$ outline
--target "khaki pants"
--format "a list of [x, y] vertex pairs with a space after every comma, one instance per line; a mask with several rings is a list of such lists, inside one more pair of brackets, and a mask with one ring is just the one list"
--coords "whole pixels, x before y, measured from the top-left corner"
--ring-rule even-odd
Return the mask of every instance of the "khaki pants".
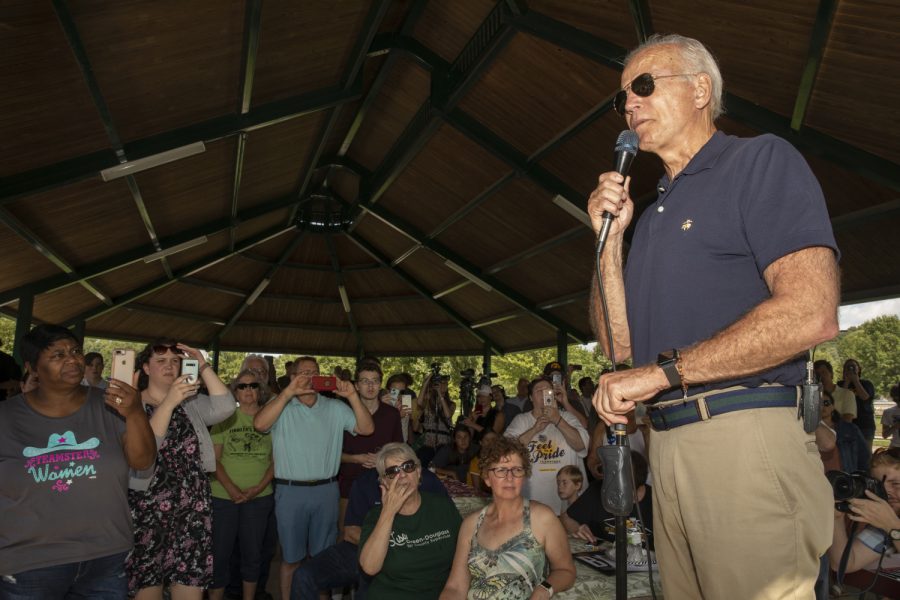
[[732, 412], [663, 432], [650, 432], [650, 464], [653, 480], [654, 538], [665, 598], [675, 600], [738, 600], [813, 599], [820, 557], [832, 543], [833, 497], [812, 435], [805, 434], [793, 408], [764, 408]]

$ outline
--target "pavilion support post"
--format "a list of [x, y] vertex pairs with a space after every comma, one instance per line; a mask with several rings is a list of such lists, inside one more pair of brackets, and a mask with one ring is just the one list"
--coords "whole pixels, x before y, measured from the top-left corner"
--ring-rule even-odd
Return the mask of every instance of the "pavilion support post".
[[84, 339], [86, 322], [85, 320], [80, 320], [72, 325], [72, 331], [76, 338], [82, 341], [82, 345], [84, 343]]
[[557, 333], [557, 361], [566, 367], [568, 358], [568, 335], [566, 331], [560, 329]]
[[19, 365], [24, 366], [21, 355], [21, 339], [30, 329], [32, 319], [34, 295], [24, 295], [19, 298], [13, 348], [13, 357]]

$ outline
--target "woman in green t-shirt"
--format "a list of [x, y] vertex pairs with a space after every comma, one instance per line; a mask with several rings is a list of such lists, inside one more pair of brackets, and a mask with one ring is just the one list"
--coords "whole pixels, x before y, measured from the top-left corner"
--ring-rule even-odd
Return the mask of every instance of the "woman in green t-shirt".
[[210, 600], [222, 600], [229, 577], [230, 558], [237, 539], [240, 549], [240, 570], [244, 600], [253, 599], [259, 578], [266, 525], [274, 506], [271, 483], [273, 477], [272, 444], [269, 434], [259, 433], [253, 428], [253, 418], [260, 408], [260, 399], [269, 397], [267, 387], [250, 369], [242, 371], [230, 386], [239, 405], [232, 417], [213, 427], [211, 432], [216, 456], [216, 470], [211, 482], [213, 509], [213, 585], [209, 592]]

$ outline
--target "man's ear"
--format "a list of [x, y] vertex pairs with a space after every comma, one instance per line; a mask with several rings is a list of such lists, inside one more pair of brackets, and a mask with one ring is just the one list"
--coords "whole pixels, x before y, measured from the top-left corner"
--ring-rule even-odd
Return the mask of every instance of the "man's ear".
[[694, 88], [694, 102], [696, 108], [701, 109], [709, 105], [711, 101], [712, 85], [711, 79], [709, 75], [705, 73], [698, 73], [696, 77]]

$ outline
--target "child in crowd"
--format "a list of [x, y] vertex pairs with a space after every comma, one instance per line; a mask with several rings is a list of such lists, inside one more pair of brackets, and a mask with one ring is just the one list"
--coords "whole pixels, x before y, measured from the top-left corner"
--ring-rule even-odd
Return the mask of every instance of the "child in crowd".
[[583, 487], [584, 476], [579, 469], [572, 465], [566, 465], [559, 470], [556, 474], [558, 495], [562, 502], [560, 514], [563, 514], [570, 505], [573, 504], [580, 494]]

